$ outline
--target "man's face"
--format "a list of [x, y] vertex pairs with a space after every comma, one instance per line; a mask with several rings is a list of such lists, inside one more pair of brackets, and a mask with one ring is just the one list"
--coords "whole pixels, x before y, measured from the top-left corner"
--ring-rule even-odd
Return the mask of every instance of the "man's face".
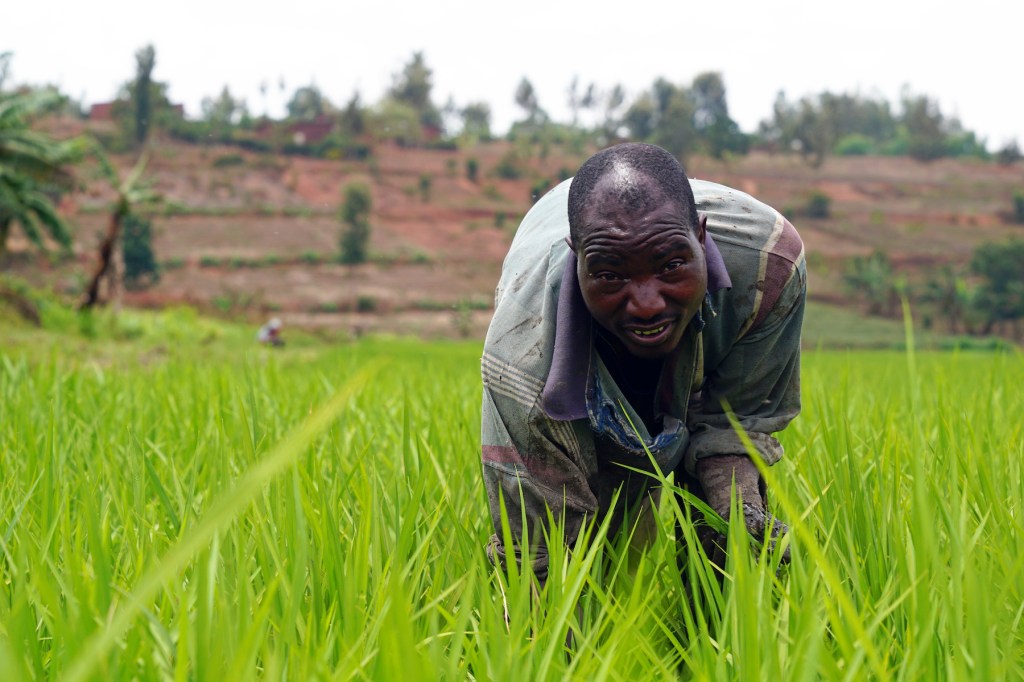
[[[698, 225], [692, 225], [680, 202], [665, 197], [656, 184], [643, 176], [623, 177], [613, 171], [605, 175], [596, 185], [580, 215], [582, 226], [580, 243], [573, 245], [578, 259], [578, 275], [583, 298], [594, 319], [621, 342], [627, 351], [636, 357], [652, 359], [665, 357], [677, 347], [689, 323], [700, 308], [707, 286], [703, 216]], [[622, 204], [615, 183], [635, 182], [654, 199], [644, 207], [635, 210]]]

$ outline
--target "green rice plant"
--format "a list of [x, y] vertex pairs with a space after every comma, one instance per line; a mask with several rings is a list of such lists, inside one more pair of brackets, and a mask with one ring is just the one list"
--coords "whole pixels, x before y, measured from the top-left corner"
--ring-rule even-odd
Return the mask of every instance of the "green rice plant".
[[65, 355], [63, 337], [0, 348], [0, 680], [447, 679], [794, 679], [1021, 679], [1024, 675], [1024, 435], [1021, 423], [1024, 358], [1017, 352], [812, 352], [804, 356], [804, 414], [781, 436], [788, 456], [765, 472], [774, 511], [791, 525], [791, 564], [742, 533], [734, 514], [724, 570], [709, 565], [693, 526], [708, 511], [667, 476], [655, 477], [662, 492], [651, 524], [626, 522], [618, 534], [605, 533], [609, 518], [588, 525], [572, 551], [565, 550], [559, 523], [550, 524], [548, 580], [539, 590], [528, 562], [501, 573], [487, 562], [483, 548], [492, 530], [479, 470], [479, 344], [370, 340], [338, 347], [294, 345], [272, 352], [228, 330], [204, 344], [180, 334], [173, 351], [154, 358], [149, 333], [165, 322], [140, 317], [140, 339], [84, 342]]

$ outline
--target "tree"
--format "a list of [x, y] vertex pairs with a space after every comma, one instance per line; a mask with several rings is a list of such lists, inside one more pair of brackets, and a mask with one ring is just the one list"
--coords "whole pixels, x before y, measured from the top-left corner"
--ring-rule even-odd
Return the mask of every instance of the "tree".
[[307, 121], [314, 120], [332, 111], [334, 107], [314, 83], [297, 89], [286, 105], [287, 114], [290, 119]]
[[388, 93], [388, 97], [411, 107], [417, 112], [420, 124], [426, 126], [441, 128], [441, 116], [439, 111], [432, 101], [431, 94], [433, 85], [432, 78], [432, 71], [426, 64], [423, 52], [417, 51], [399, 73], [394, 75], [392, 85]]
[[226, 128], [238, 124], [250, 114], [245, 100], [233, 97], [226, 84], [217, 98], [204, 98], [201, 103], [202, 116], [205, 121], [219, 128]]
[[946, 141], [945, 122], [937, 102], [923, 95], [911, 96], [908, 92], [904, 92], [902, 101], [903, 109], [902, 117], [907, 136], [907, 151], [910, 156], [921, 161], [928, 161], [940, 158], [946, 154]]
[[638, 141], [649, 140], [653, 134], [657, 117], [657, 110], [655, 100], [651, 94], [645, 92], [634, 101], [627, 110], [623, 118], [623, 123], [627, 128], [632, 139]]
[[701, 139], [706, 152], [715, 159], [722, 159], [727, 153], [746, 154], [749, 144], [747, 138], [739, 129], [738, 125], [729, 115], [724, 81], [718, 72], [705, 72], [695, 77], [690, 91], [694, 104], [694, 126]]
[[867, 257], [855, 257], [849, 263], [843, 279], [851, 293], [863, 297], [867, 303], [867, 313], [875, 315], [885, 314], [891, 316], [899, 309], [901, 294], [906, 293], [906, 279], [895, 276], [890, 260], [883, 251], [876, 251]]
[[1023, 157], [1017, 140], [1013, 139], [1005, 143], [996, 153], [996, 160], [1000, 165], [1009, 166], [1019, 162]]
[[116, 197], [110, 211], [107, 231], [99, 245], [97, 264], [80, 306], [80, 310], [88, 310], [99, 302], [101, 281], [107, 277], [111, 291], [116, 289], [117, 282], [115, 253], [124, 221], [129, 217], [136, 206], [155, 202], [159, 197], [141, 180], [147, 161], [145, 152], [138, 160], [123, 181], [102, 150], [97, 147], [95, 153], [105, 178], [115, 189]]
[[523, 109], [526, 115], [525, 122], [532, 125], [536, 125], [545, 122], [548, 118], [546, 112], [540, 107], [538, 98], [532, 83], [524, 76], [518, 85], [516, 89], [514, 98], [517, 105]]
[[136, 74], [134, 94], [134, 119], [135, 143], [140, 146], [144, 144], [148, 135], [152, 113], [151, 88], [152, 82], [152, 73], [155, 66], [155, 50], [152, 45], [147, 45], [136, 52]]
[[358, 264], [366, 261], [368, 254], [368, 244], [371, 230], [369, 220], [372, 203], [370, 189], [367, 185], [360, 183], [353, 183], [346, 186], [343, 195], [343, 201], [339, 211], [339, 217], [344, 225], [340, 240], [340, 262], [347, 264]]
[[921, 297], [923, 302], [933, 304], [940, 314], [947, 318], [949, 333], [959, 333], [961, 323], [966, 319], [966, 315], [971, 302], [971, 293], [964, 278], [949, 265], [945, 265], [930, 273], [925, 283], [924, 290]]
[[489, 105], [485, 102], [476, 102], [468, 104], [462, 108], [460, 112], [463, 122], [463, 126], [462, 135], [485, 141], [491, 138], [490, 122], [491, 116], [491, 110]]
[[0, 98], [0, 258], [6, 251], [7, 241], [13, 224], [18, 224], [31, 242], [39, 248], [45, 249], [44, 233], [66, 250], [71, 246], [70, 228], [54, 207], [58, 196], [72, 187], [73, 177], [69, 167], [84, 157], [85, 141], [81, 138], [60, 142], [29, 128], [31, 117], [49, 106], [57, 95], [50, 92], [11, 95]]
[[651, 141], [667, 150], [684, 162], [696, 148], [697, 137], [693, 119], [695, 108], [685, 88], [678, 88], [665, 81], [655, 82], [655, 91], [654, 96], [657, 103], [657, 114]]
[[341, 132], [356, 137], [362, 135], [366, 130], [366, 117], [364, 108], [361, 105], [361, 99], [358, 92], [354, 92], [346, 104], [339, 117], [339, 120]]
[[401, 146], [414, 146], [419, 144], [423, 137], [423, 132], [419, 117], [415, 109], [408, 104], [391, 99], [386, 98], [377, 105], [372, 113], [371, 128], [375, 136], [381, 139], [392, 139]]
[[977, 293], [976, 306], [986, 314], [985, 333], [990, 333], [995, 325], [1001, 322], [1009, 322], [1013, 325], [1016, 338], [1020, 336], [1018, 325], [1020, 319], [1024, 317], [1024, 244], [1024, 240], [1013, 239], [1004, 243], [988, 243], [980, 245], [973, 253], [970, 264], [971, 272], [983, 280]]
[[623, 124], [623, 120], [619, 113], [619, 111], [625, 102], [625, 91], [620, 84], [616, 84], [607, 94], [605, 98], [605, 113], [603, 125], [603, 133], [606, 139], [610, 142], [618, 138], [619, 131]]

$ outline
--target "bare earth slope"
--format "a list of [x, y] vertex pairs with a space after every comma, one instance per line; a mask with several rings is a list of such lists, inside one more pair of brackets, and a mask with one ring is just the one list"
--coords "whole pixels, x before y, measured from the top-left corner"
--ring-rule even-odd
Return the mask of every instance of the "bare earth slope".
[[[385, 330], [429, 335], [479, 334], [484, 327], [501, 263], [517, 223], [532, 203], [533, 188], [571, 174], [586, 155], [500, 141], [461, 151], [402, 148], [378, 144], [367, 161], [327, 160], [248, 152], [226, 147], [200, 147], [163, 140], [155, 144], [147, 172], [166, 201], [153, 220], [156, 256], [164, 268], [159, 282], [145, 290], [125, 293], [127, 305], [157, 306], [180, 303], [256, 318], [275, 313], [288, 323], [354, 332]], [[1024, 167], [946, 160], [925, 164], [904, 158], [859, 157], [831, 158], [817, 171], [794, 158], [756, 154], [726, 163], [694, 158], [688, 169], [693, 176], [729, 184], [772, 204], [791, 219], [805, 240], [809, 258], [811, 298], [850, 306], [840, 282], [846, 259], [881, 249], [912, 278], [924, 267], [942, 263], [965, 264], [976, 244], [1024, 232], [1005, 218], [1014, 191], [1024, 188]], [[98, 235], [104, 228], [111, 191], [83, 170], [84, 188], [61, 207], [77, 229], [74, 261], [51, 265], [26, 253], [8, 266], [30, 279], [73, 293], [92, 264]], [[341, 226], [337, 213], [343, 186], [355, 181], [368, 183], [373, 195], [371, 262], [351, 268], [335, 263]], [[808, 193], [816, 188], [831, 197], [831, 217], [813, 220], [802, 216]], [[494, 168], [513, 149], [520, 154], [520, 178], [500, 179]], [[467, 179], [466, 163], [472, 157], [480, 164], [476, 182]], [[11, 245], [15, 256], [27, 247], [16, 237]], [[117, 160], [126, 169], [133, 160], [126, 156]]]

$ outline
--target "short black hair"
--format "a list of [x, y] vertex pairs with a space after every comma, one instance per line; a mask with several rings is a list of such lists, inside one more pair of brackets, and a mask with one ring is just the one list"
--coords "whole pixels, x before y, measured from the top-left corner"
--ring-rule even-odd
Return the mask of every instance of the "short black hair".
[[[636, 171], [654, 183], [666, 197], [678, 200], [690, 218], [691, 226], [696, 228], [698, 220], [694, 197], [689, 181], [681, 164], [669, 151], [655, 145], [639, 143], [624, 143], [601, 150], [584, 162], [571, 182], [568, 198], [568, 215], [570, 234], [574, 247], [581, 243], [581, 213], [590, 195], [599, 181], [614, 167], [621, 164]], [[623, 203], [637, 210], [652, 208], [655, 200], [663, 198], [646, 190], [643, 186], [631, 184], [622, 188], [619, 198]]]

